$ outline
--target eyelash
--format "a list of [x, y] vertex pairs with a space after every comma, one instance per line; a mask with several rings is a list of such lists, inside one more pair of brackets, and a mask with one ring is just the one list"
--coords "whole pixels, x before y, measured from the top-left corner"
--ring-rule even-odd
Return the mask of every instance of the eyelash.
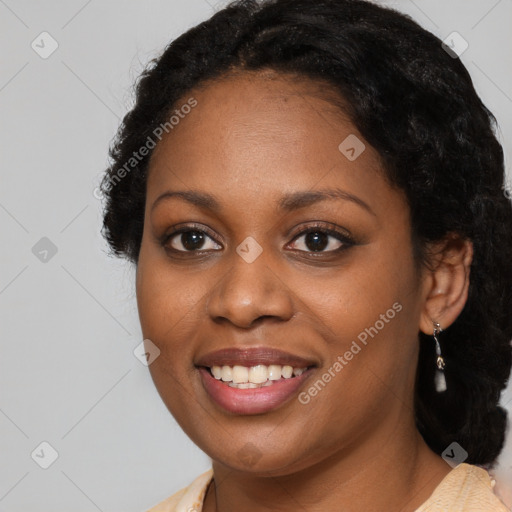
[[[307, 251], [295, 249], [296, 252], [305, 253], [314, 257], [319, 257], [322, 255], [327, 255], [338, 254], [356, 244], [356, 241], [349, 235], [337, 229], [327, 227], [326, 223], [316, 223], [297, 233], [293, 236], [292, 242], [309, 233], [323, 233], [335, 238], [343, 244], [336, 249], [327, 251]], [[168, 251], [176, 255], [185, 255], [189, 254], [204, 255], [212, 250], [179, 250], [168, 247], [169, 242], [175, 237], [183, 233], [194, 231], [205, 234], [216, 243], [220, 245], [211, 232], [203, 226], [198, 224], [193, 223], [182, 227], [164, 235], [160, 240], [160, 244]]]

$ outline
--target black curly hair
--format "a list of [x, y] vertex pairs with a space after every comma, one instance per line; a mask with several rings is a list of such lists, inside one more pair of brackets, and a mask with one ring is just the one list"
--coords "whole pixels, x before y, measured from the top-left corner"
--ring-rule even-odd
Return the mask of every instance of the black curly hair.
[[407, 16], [392, 9], [361, 0], [237, 0], [170, 43], [159, 58], [152, 60], [137, 82], [135, 106], [125, 116], [109, 153], [112, 161], [100, 184], [105, 201], [103, 233], [115, 255], [125, 257], [137, 265], [143, 229], [147, 171], [151, 150], [127, 170], [126, 164], [154, 135], [154, 131], [193, 90], [212, 80], [219, 80], [233, 72], [272, 70], [286, 75], [328, 83], [342, 100], [354, 125], [381, 156], [388, 181], [405, 191], [411, 211], [414, 249], [423, 263], [428, 243], [438, 241], [453, 233], [474, 243], [468, 303], [454, 324], [440, 335], [446, 366], [447, 392], [437, 393], [434, 388], [435, 358], [431, 337], [419, 332], [420, 349], [415, 396], [416, 426], [432, 450], [439, 454], [455, 440], [469, 453], [466, 462], [492, 467], [503, 446], [507, 422], [506, 411], [497, 404], [510, 375], [512, 360], [512, 205], [504, 189], [505, 180], [503, 151], [494, 134], [496, 120], [476, 94], [469, 74], [459, 59], [442, 46], [441, 41]]

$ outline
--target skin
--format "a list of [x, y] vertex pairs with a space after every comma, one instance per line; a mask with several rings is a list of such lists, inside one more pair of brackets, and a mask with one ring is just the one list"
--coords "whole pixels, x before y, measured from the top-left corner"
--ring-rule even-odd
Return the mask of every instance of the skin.
[[[337, 511], [343, 503], [343, 512], [394, 510], [408, 512], [423, 504], [451, 468], [427, 447], [414, 424], [413, 393], [419, 346], [418, 330], [431, 334], [433, 318], [445, 329], [454, 321], [466, 303], [472, 245], [455, 238], [435, 245], [429, 269], [418, 265], [413, 257], [409, 211], [404, 194], [387, 182], [378, 155], [344, 114], [322, 96], [318, 84], [268, 72], [248, 72], [227, 77], [190, 92], [178, 107], [192, 95], [199, 103], [157, 146], [150, 161], [144, 231], [136, 277], [138, 307], [143, 335], [159, 347], [161, 354], [149, 367], [161, 398], [189, 437], [212, 458], [214, 481], [207, 490], [204, 511]], [[206, 394], [194, 363], [201, 355], [223, 348], [269, 346], [314, 359], [318, 365], [299, 391], [305, 391], [347, 351], [360, 332], [376, 323], [397, 301], [403, 307], [322, 390], [305, 405], [294, 398], [273, 411], [257, 415], [233, 415], [219, 408]], [[369, 209], [346, 199], [328, 199], [291, 211], [279, 210], [278, 202], [284, 194], [338, 187], [365, 202]], [[349, 247], [330, 235], [324, 252], [314, 251], [300, 232], [313, 225], [321, 232], [327, 225], [351, 234], [356, 243]], [[175, 226], [194, 223], [207, 230], [202, 253], [186, 252], [181, 235], [162, 242]], [[194, 190], [213, 195], [219, 203], [218, 212], [175, 196], [155, 203], [158, 197], [168, 190]], [[349, 161], [337, 147], [349, 134], [355, 134], [367, 147], [355, 161]], [[235, 249], [249, 235], [264, 249], [255, 262], [247, 263]], [[342, 253], [330, 251], [344, 245]]]

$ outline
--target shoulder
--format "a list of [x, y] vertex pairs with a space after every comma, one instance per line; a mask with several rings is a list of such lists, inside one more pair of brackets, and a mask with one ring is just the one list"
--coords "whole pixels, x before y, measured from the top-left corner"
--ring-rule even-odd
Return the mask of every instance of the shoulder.
[[477, 466], [464, 463], [459, 465], [447, 474], [430, 497], [416, 512], [509, 512], [501, 500], [493, 493], [493, 482], [487, 471]]
[[149, 512], [191, 512], [189, 511], [200, 512], [202, 509], [202, 505], [205, 493], [213, 475], [213, 470], [210, 469], [199, 476], [188, 486], [180, 490], [168, 498], [146, 511]]

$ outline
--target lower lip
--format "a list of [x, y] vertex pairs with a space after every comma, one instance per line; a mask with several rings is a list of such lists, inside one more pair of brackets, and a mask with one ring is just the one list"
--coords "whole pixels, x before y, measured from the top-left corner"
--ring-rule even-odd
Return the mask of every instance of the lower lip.
[[299, 376], [287, 379], [280, 379], [269, 386], [249, 389], [240, 389], [231, 387], [222, 381], [214, 378], [206, 368], [200, 366], [199, 370], [204, 388], [213, 401], [223, 409], [233, 414], [248, 415], [260, 414], [268, 412], [282, 405], [295, 395], [300, 386], [309, 375], [313, 368], [307, 370]]

